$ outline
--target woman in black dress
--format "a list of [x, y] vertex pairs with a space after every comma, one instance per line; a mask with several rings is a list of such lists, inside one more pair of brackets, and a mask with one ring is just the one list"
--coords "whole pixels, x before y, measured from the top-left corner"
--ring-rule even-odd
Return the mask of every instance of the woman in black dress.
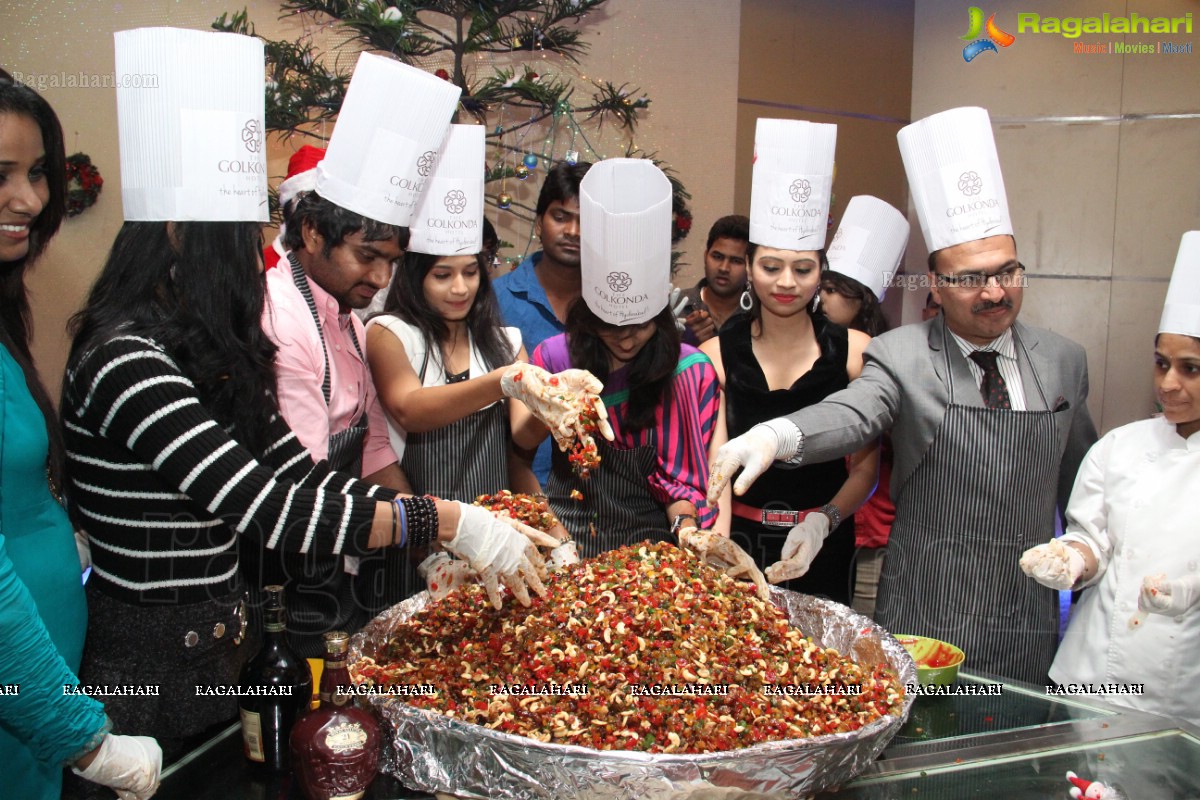
[[[727, 323], [719, 335], [701, 347], [716, 366], [723, 390], [721, 410], [712, 450], [757, 424], [807, 407], [838, 391], [859, 375], [868, 335], [835, 324], [812, 312], [825, 260], [823, 251], [799, 251], [751, 245], [747, 289], [741, 306], [748, 311]], [[773, 465], [744, 495], [735, 498], [728, 487], [722, 497], [716, 531], [727, 531], [763, 568], [790, 559], [766, 575], [777, 582], [801, 572], [801, 576], [782, 584], [786, 588], [849, 604], [853, 594], [854, 529], [852, 515], [873, 492], [878, 473], [878, 449], [873, 445], [844, 460], [798, 466]], [[802, 572], [804, 558], [812, 560], [806, 572]]]

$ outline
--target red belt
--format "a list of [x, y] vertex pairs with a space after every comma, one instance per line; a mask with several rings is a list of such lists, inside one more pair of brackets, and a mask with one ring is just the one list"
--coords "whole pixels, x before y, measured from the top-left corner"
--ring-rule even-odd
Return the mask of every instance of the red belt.
[[769, 527], [794, 527], [809, 514], [819, 511], [819, 507], [800, 511], [785, 509], [762, 509], [749, 506], [734, 499], [731, 504], [731, 510], [734, 515]]

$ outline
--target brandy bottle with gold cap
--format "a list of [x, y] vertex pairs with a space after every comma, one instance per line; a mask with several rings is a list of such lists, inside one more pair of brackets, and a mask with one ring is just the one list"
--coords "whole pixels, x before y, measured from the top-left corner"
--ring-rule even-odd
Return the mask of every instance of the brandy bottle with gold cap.
[[264, 639], [261, 650], [242, 668], [239, 681], [241, 691], [239, 702], [245, 756], [251, 763], [272, 771], [283, 771], [288, 768], [289, 738], [295, 720], [308, 708], [312, 691], [312, 675], [307, 661], [290, 649], [286, 637], [286, 611], [283, 600], [283, 586], [273, 585], [264, 587], [263, 623]]
[[291, 747], [293, 770], [300, 788], [307, 800], [357, 800], [362, 797], [377, 773], [381, 744], [379, 725], [371, 713], [357, 706], [353, 695], [340, 689], [349, 689], [351, 683], [346, 663], [349, 640], [348, 633], [337, 631], [324, 634], [326, 652], [319, 690], [320, 706], [299, 719], [292, 732]]

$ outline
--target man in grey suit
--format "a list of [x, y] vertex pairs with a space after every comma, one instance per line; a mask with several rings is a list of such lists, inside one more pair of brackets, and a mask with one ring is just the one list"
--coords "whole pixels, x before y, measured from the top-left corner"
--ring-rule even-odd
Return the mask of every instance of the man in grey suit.
[[[1043, 684], [1058, 641], [1058, 594], [1025, 579], [1018, 564], [1022, 552], [1054, 531], [1057, 509], [1065, 508], [1077, 468], [1097, 436], [1086, 406], [1087, 368], [1084, 348], [1058, 335], [1017, 322], [1025, 281], [1013, 238], [986, 111], [955, 108], [901, 130], [901, 147], [930, 256], [930, 286], [944, 313], [921, 324], [903, 326], [874, 339], [865, 352], [861, 377], [817, 405], [755, 427], [722, 447], [714, 459], [708, 491], [711, 503], [740, 468], [733, 492], [740, 494], [775, 460], [796, 464], [842, 458], [890, 429], [895, 453], [891, 490], [897, 509], [878, 593], [876, 620], [891, 631], [945, 639], [964, 648], [970, 669]], [[993, 187], [992, 194], [953, 206], [955, 187], [930, 189], [930, 183], [970, 173], [976, 178], [957, 185]], [[822, 541], [801, 523], [789, 535], [791, 549], [811, 561]], [[930, 150], [947, 151], [946, 139], [955, 143], [951, 166], [921, 163], [921, 135], [934, 140]], [[946, 213], [973, 205], [977, 215]], [[974, 150], [984, 153], [968, 169]]]

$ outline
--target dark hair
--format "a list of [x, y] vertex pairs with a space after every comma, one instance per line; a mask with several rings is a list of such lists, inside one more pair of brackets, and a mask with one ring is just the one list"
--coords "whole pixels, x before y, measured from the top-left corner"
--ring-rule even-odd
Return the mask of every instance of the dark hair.
[[[444, 320], [426, 300], [423, 286], [425, 278], [442, 256], [413, 252], [407, 252], [403, 259], [386, 294], [383, 313], [392, 313], [418, 329], [423, 334], [427, 352], [433, 351], [436, 344], [437, 353], [450, 332]], [[491, 286], [485, 257], [481, 253], [475, 255], [479, 271], [479, 287], [467, 318], [467, 328], [486, 365], [492, 370], [513, 363], [517, 354], [513, 351], [509, 340], [502, 332], [503, 325], [497, 300]]]
[[[628, 377], [629, 395], [625, 425], [634, 430], [649, 428], [655, 424], [657, 408], [670, 402], [673, 395], [674, 374], [680, 359], [681, 339], [669, 304], [653, 318], [657, 332], [636, 355], [630, 364]], [[609, 352], [598, 333], [619, 328], [604, 322], [588, 307], [585, 301], [578, 299], [569, 307], [565, 326], [570, 359], [573, 367], [588, 370], [604, 383], [609, 375]]]
[[706, 251], [711, 248], [716, 240], [720, 238], [727, 238], [749, 242], [749, 218], [741, 215], [728, 215], [717, 220], [710, 229], [705, 247]]
[[298, 252], [303, 249], [303, 230], [306, 222], [311, 223], [324, 240], [323, 254], [328, 258], [333, 249], [343, 243], [346, 237], [362, 231], [364, 242], [388, 240], [398, 237], [401, 249], [407, 249], [409, 241], [409, 228], [380, 222], [344, 208], [312, 191], [304, 195], [298, 200], [295, 208], [287, 218], [283, 243], [287, 249]]
[[21, 368], [28, 388], [43, 416], [49, 443], [48, 464], [50, 478], [58, 486], [63, 486], [64, 450], [56, 413], [33, 361], [30, 346], [33, 336], [33, 321], [24, 274], [41, 254], [60, 226], [66, 211], [66, 167], [64, 141], [60, 122], [49, 103], [31, 88], [14, 81], [6, 72], [0, 75], [0, 113], [27, 117], [37, 125], [41, 133], [44, 158], [45, 177], [49, 190], [48, 200], [30, 226], [28, 252], [16, 262], [0, 263], [0, 338]]
[[257, 455], [267, 447], [268, 419], [277, 412], [276, 383], [273, 360], [276, 349], [261, 327], [266, 284], [260, 267], [261, 229], [257, 222], [125, 222], [118, 233], [107, 260], [82, 309], [71, 318], [69, 329], [73, 337], [70, 360], [73, 365], [90, 350], [117, 335], [142, 335], [159, 343], [195, 385], [203, 404], [218, 422], [233, 429], [235, 438]]
[[859, 301], [860, 308], [853, 320], [848, 323], [846, 327], [863, 332], [872, 337], [876, 337], [890, 329], [890, 325], [884, 315], [875, 294], [859, 281], [832, 270], [822, 273], [821, 280], [822, 289], [827, 285], [837, 293], [849, 299]]
[[[761, 321], [761, 304], [754, 292], [748, 291], [752, 304], [750, 310], [744, 313], [748, 314], [752, 320]], [[825, 249], [817, 250], [820, 271], [823, 279], [830, 269]], [[748, 285], [750, 272], [758, 245], [750, 241], [747, 248], [747, 279]], [[812, 303], [806, 303], [805, 307], [806, 313], [812, 314]]]
[[[1188, 334], [1178, 334], [1181, 335], [1185, 335], [1192, 339], [1198, 343], [1200, 343], [1200, 336], [1196, 336]], [[1163, 332], [1160, 332], [1155, 334], [1154, 343], [1156, 347]]]
[[536, 206], [535, 216], [541, 217], [553, 202], [579, 198], [581, 180], [593, 164], [581, 161], [573, 164], [561, 161], [548, 171], [542, 184]]

